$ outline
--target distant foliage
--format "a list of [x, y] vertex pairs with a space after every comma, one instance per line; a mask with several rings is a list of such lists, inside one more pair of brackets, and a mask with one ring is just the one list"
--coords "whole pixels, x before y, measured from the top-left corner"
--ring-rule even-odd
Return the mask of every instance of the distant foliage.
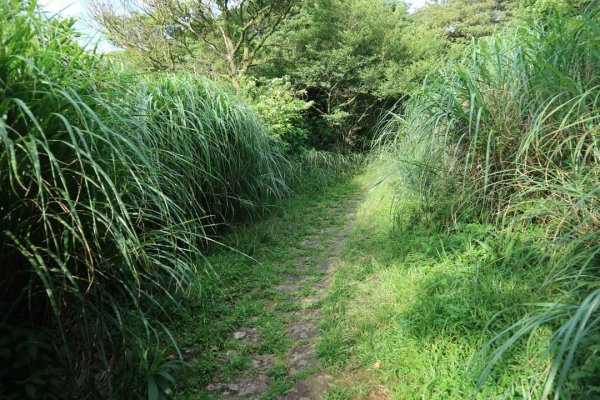
[[402, 94], [393, 83], [393, 74], [387, 73], [399, 64], [403, 65], [406, 54], [399, 33], [405, 24], [406, 10], [405, 6], [362, 0], [311, 0], [306, 2], [297, 18], [288, 23], [290, 32], [283, 33], [272, 40], [280, 45], [268, 49], [268, 56], [274, 60], [266, 67], [257, 71], [268, 76], [289, 76], [294, 85], [303, 92], [312, 105], [305, 115], [307, 123], [311, 130], [311, 143], [314, 148], [330, 150], [354, 150], [367, 148], [369, 137], [380, 113], [386, 103], [394, 104]]
[[[197, 0], [188, 2], [124, 0], [118, 7], [105, 1], [93, 0], [94, 18], [108, 31], [107, 38], [124, 50], [109, 56], [134, 66], [137, 70], [199, 72], [219, 79], [226, 77], [237, 90], [244, 89], [274, 134], [284, 139], [291, 151], [303, 146], [328, 151], [361, 151], [370, 147], [374, 134], [373, 128], [384, 111], [410, 97], [432, 71], [439, 66], [440, 59], [459, 55], [473, 39], [489, 35], [511, 22], [517, 1], [500, 0], [435, 2], [411, 14], [404, 2], [383, 0], [253, 0], [238, 2], [216, 2]], [[293, 88], [284, 88], [289, 81]]]
[[255, 68], [253, 73], [259, 76], [278, 77], [289, 76], [295, 87], [301, 90], [313, 105], [304, 115], [311, 132], [311, 145], [319, 149], [358, 150], [370, 147], [374, 132], [373, 128], [384, 110], [397, 103], [402, 104], [421, 84], [429, 73], [439, 66], [440, 59], [461, 53], [472, 39], [492, 34], [509, 22], [514, 2], [492, 0], [481, 2], [457, 0], [428, 6], [410, 15], [404, 3], [389, 1], [353, 0], [309, 0], [304, 2], [297, 16], [283, 25], [281, 32], [275, 33], [263, 56], [268, 62]]
[[295, 90], [288, 78], [280, 78], [268, 79], [262, 78], [260, 79], [248, 79], [242, 80], [241, 86], [251, 108], [261, 116], [268, 129], [269, 135], [281, 140], [289, 152], [295, 153], [308, 146], [309, 131], [303, 115], [313, 104], [300, 98], [305, 95], [300, 91]]
[[458, 0], [451, 0], [442, 2], [435, 2], [415, 12], [410, 18], [407, 25], [402, 31], [399, 38], [406, 48], [407, 59], [390, 73], [394, 75], [393, 83], [399, 86], [395, 89], [410, 95], [416, 92], [429, 74], [434, 72], [446, 58], [454, 59], [461, 56], [465, 49], [473, 40], [492, 35], [511, 23], [517, 9], [517, 1], [511, 0], [490, 0], [480, 1]]

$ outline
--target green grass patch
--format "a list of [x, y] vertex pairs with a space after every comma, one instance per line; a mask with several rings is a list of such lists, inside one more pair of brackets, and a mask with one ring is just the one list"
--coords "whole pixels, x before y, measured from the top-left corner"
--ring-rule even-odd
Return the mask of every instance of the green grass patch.
[[[397, 225], [402, 228], [400, 240], [408, 234], [409, 248], [413, 235], [419, 236], [419, 251], [441, 253], [441, 261], [453, 263], [449, 286], [458, 271], [466, 277], [473, 276], [472, 266], [477, 265], [477, 280], [489, 272], [509, 286], [495, 287], [496, 281], [485, 282], [507, 300], [506, 309], [493, 320], [498, 321], [514, 312], [512, 292], [518, 293], [521, 285], [536, 281], [532, 288], [552, 292], [550, 296], [533, 296], [528, 300], [540, 302], [529, 306], [519, 319], [505, 318], [506, 326], [495, 330], [482, 349], [486, 359], [476, 388], [482, 390], [488, 380], [498, 380], [494, 372], [510, 359], [515, 350], [530, 343], [529, 339], [550, 330], [551, 335], [537, 356], [547, 361], [530, 363], [535, 370], [521, 395], [526, 398], [596, 398], [600, 392], [598, 346], [600, 342], [600, 303], [599, 276], [600, 232], [598, 228], [600, 191], [598, 110], [600, 97], [598, 29], [600, 25], [600, 9], [598, 1], [583, 1], [550, 8], [500, 34], [474, 42], [467, 50], [462, 59], [447, 63], [390, 120], [381, 139], [384, 143], [382, 155], [395, 159], [394, 179], [400, 187], [396, 192], [399, 198]], [[465, 285], [467, 280], [461, 278], [456, 281]], [[475, 293], [459, 293], [469, 297]]]
[[[390, 213], [396, 192], [389, 184], [383, 183], [372, 187], [359, 211], [357, 221], [346, 244], [334, 281], [333, 291], [326, 303], [325, 333], [319, 347], [320, 355], [330, 370], [337, 372], [337, 388], [329, 394], [331, 399], [347, 399], [369, 395], [375, 389], [384, 387], [394, 399], [426, 398], [431, 399], [468, 398], [474, 391], [480, 371], [478, 354], [489, 340], [528, 312], [528, 303], [549, 301], [554, 295], [552, 287], [540, 287], [548, 271], [542, 268], [512, 268], [501, 265], [501, 258], [487, 245], [498, 240], [490, 226], [472, 224], [457, 227], [451, 232], [438, 233], [415, 226], [399, 229]], [[528, 342], [518, 346], [495, 368], [478, 396], [483, 399], [513, 399], [522, 396], [531, 379], [539, 374], [539, 363], [545, 362], [536, 355], [549, 339], [551, 331], [543, 328], [530, 337]], [[371, 176], [365, 182], [378, 181]]]

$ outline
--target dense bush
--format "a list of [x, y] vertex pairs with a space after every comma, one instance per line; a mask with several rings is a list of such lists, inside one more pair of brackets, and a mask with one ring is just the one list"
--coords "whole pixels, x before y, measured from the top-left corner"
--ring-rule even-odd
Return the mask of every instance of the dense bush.
[[599, 201], [600, 75], [599, 7], [596, 2], [578, 2], [579, 6], [545, 10], [545, 14], [517, 29], [477, 42], [458, 65], [448, 67], [408, 103], [405, 114], [391, 119], [381, 140], [395, 152], [403, 187], [419, 205], [409, 223], [423, 223], [438, 231], [450, 229], [458, 223], [479, 222], [496, 224], [503, 239], [500, 247], [490, 244], [500, 254], [502, 268], [544, 267], [549, 278], [539, 285], [554, 287], [557, 293], [550, 303], [531, 307], [530, 314], [495, 337], [488, 350], [489, 358], [478, 385], [484, 385], [499, 358], [521, 339], [546, 326], [554, 331], [548, 347], [537, 354], [551, 359], [544, 382], [533, 381], [528, 395], [541, 398], [597, 395], [600, 385], [597, 380], [600, 363], [597, 345], [600, 332], [600, 293], [598, 289], [600, 261]]
[[259, 114], [268, 128], [270, 136], [281, 139], [290, 153], [297, 153], [307, 146], [309, 134], [304, 118], [303, 113], [311, 107], [313, 103], [304, 101], [298, 97], [303, 94], [295, 90], [286, 78], [264, 79], [257, 79], [243, 80], [242, 88], [251, 108]]
[[162, 310], [164, 298], [173, 300], [202, 266], [202, 255], [199, 250], [211, 228], [260, 207], [265, 200], [284, 195], [288, 190], [284, 179], [291, 170], [280, 143], [272, 138], [250, 110], [207, 80], [186, 76], [131, 78], [79, 46], [70, 21], [48, 20], [36, 11], [36, 4], [13, 0], [0, 4], [0, 154], [0, 269], [0, 306], [4, 312], [0, 325], [0, 359], [2, 363], [0, 398], [125, 397], [146, 392], [153, 399], [170, 392], [172, 362], [165, 363], [158, 337], [164, 337], [146, 310]]

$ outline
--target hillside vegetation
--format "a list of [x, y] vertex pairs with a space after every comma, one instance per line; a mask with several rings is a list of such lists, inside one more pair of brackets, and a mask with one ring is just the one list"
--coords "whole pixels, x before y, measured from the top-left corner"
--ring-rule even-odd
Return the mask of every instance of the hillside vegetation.
[[[305, 391], [310, 399], [592, 399], [600, 396], [600, 4], [595, 0], [447, 0], [415, 10], [397, 0], [156, 0], [90, 1], [89, 12], [115, 50], [103, 55], [88, 46], [72, 20], [48, 14], [36, 0], [7, 0], [0, 4], [0, 279], [0, 399], [238, 398], [285, 399]], [[309, 366], [298, 371], [295, 356]]]
[[[453, 237], [471, 237], [469, 245], [478, 250], [478, 258], [466, 263], [476, 263], [477, 271], [497, 270], [499, 274], [518, 275], [524, 270], [536, 271], [530, 279], [538, 279], [528, 290], [538, 293], [532, 304], [522, 305], [517, 302], [477, 322], [481, 298], [504, 296], [505, 289], [488, 293], [474, 290], [472, 304], [469, 300], [453, 313], [470, 313], [470, 318], [450, 324], [457, 334], [463, 329], [472, 329], [470, 323], [489, 322], [481, 328], [491, 331], [490, 339], [476, 360], [484, 365], [476, 388], [482, 388], [494, 375], [495, 367], [516, 348], [527, 346], [525, 353], [541, 374], [535, 374], [522, 396], [537, 398], [592, 398], [599, 395], [600, 357], [598, 353], [600, 291], [598, 285], [600, 246], [599, 160], [600, 154], [600, 78], [598, 68], [600, 60], [599, 10], [593, 1], [578, 8], [563, 7], [496, 36], [481, 40], [469, 48], [460, 61], [450, 64], [437, 74], [405, 105], [403, 112], [392, 117], [382, 138], [383, 154], [394, 159], [396, 179], [400, 187], [397, 226], [406, 235], [425, 229], [433, 235], [444, 233]], [[546, 339], [536, 344], [540, 335]]]
[[285, 156], [283, 143], [269, 135], [264, 125], [246, 105], [213, 82], [189, 74], [136, 76], [79, 47], [70, 21], [51, 20], [38, 13], [35, 2], [26, 7], [18, 0], [0, 5], [0, 35], [3, 44], [0, 56], [0, 83], [2, 91], [0, 106], [0, 178], [3, 189], [0, 199], [0, 251], [2, 307], [2, 361], [6, 367], [1, 373], [3, 398], [52, 397], [124, 396], [138, 390], [157, 391], [157, 387], [171, 383], [170, 364], [163, 361], [164, 330], [151, 320], [206, 270], [201, 249], [229, 224], [263, 211], [268, 203], [288, 195], [296, 173], [309, 177], [311, 169], [329, 165], [325, 156], [305, 156], [305, 162], [293, 161]]

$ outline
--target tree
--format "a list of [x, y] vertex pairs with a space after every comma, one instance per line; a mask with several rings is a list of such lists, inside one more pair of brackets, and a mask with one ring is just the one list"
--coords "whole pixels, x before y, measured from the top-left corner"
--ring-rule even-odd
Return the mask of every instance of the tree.
[[511, 13], [517, 2], [513, 0], [449, 0], [430, 5], [418, 11], [414, 17], [415, 22], [424, 30], [439, 32], [451, 43], [464, 45], [477, 38], [490, 35], [506, 24], [510, 19]]
[[312, 144], [317, 147], [350, 150], [360, 148], [376, 122], [380, 112], [387, 104], [395, 102], [401, 94], [394, 90], [394, 85], [390, 83], [386, 71], [395, 65], [403, 63], [405, 58], [404, 44], [397, 40], [407, 22], [406, 8], [402, 3], [379, 0], [313, 0], [305, 2], [300, 14], [293, 20], [288, 22], [285, 36], [278, 34], [273, 38], [273, 44], [262, 56], [269, 57], [269, 64], [254, 71], [269, 76], [280, 76], [289, 75], [296, 87], [304, 93], [313, 106], [306, 114], [312, 132]]
[[296, 13], [302, 0], [121, 0], [119, 7], [106, 0], [95, 0], [93, 11], [94, 18], [107, 32], [108, 38], [121, 47], [128, 50], [155, 69], [167, 69], [192, 68], [207, 73], [225, 75], [234, 83], [240, 75], [245, 75], [255, 65], [257, 57], [269, 39], [284, 23]]
[[465, 47], [478, 38], [493, 34], [510, 22], [517, 2], [513, 0], [447, 0], [430, 4], [410, 16], [409, 23], [401, 33], [399, 39], [405, 46], [407, 59], [402, 63], [390, 69], [389, 73], [397, 76], [393, 81], [397, 89], [409, 95], [420, 87], [428, 74], [441, 64], [445, 58], [459, 57], [463, 54]]

